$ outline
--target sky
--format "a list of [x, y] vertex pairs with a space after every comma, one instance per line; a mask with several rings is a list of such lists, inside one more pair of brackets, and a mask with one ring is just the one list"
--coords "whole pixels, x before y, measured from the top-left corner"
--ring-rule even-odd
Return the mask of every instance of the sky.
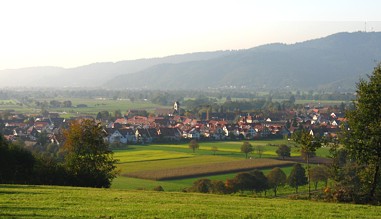
[[339, 32], [372, 31], [381, 31], [381, 1], [375, 0], [195, 0], [189, 1], [179, 0], [34, 0], [0, 0], [0, 69], [9, 69], [39, 66], [55, 66], [69, 68], [99, 62], [113, 62], [143, 58], [162, 57], [170, 55], [205, 51], [246, 49], [265, 44], [280, 42], [289, 44], [322, 37]]

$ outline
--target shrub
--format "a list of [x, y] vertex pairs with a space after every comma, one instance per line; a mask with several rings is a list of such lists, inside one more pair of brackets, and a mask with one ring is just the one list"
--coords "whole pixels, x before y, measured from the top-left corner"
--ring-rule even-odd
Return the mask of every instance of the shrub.
[[159, 185], [157, 186], [152, 190], [157, 191], [164, 191], [164, 188], [161, 186]]

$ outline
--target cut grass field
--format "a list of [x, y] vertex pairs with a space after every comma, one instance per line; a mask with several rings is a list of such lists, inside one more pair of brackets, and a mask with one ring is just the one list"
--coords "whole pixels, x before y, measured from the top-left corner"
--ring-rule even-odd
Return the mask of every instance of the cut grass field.
[[226, 173], [247, 171], [255, 169], [258, 169], [274, 167], [290, 166], [295, 162], [284, 161], [272, 159], [264, 159], [251, 159], [241, 160], [226, 162], [213, 163], [200, 165], [195, 165], [184, 167], [173, 168], [158, 170], [140, 171], [129, 173], [122, 176], [139, 178], [143, 179], [160, 180], [179, 179], [183, 178], [199, 176], [203, 176]]
[[[61, 116], [66, 117], [76, 116], [80, 114], [91, 115], [97, 115], [98, 112], [106, 110], [113, 114], [117, 110], [121, 110], [122, 114], [131, 109], [143, 109], [149, 111], [154, 111], [155, 108], [163, 108], [160, 105], [154, 104], [149, 101], [140, 101], [120, 100], [105, 99], [75, 98], [55, 98], [53, 99], [62, 102], [68, 100], [72, 101], [72, 108], [46, 108], [50, 112], [56, 112], [61, 113], [65, 112], [65, 114], [61, 114]], [[4, 109], [14, 109], [16, 112], [21, 113], [40, 112], [42, 108], [34, 104], [24, 105], [19, 105], [17, 100], [0, 100], [1, 108]], [[45, 101], [49, 103], [53, 98], [47, 99], [35, 99], [38, 101], [43, 102]], [[79, 104], [84, 104], [88, 107], [80, 108], [75, 108]]]
[[[254, 159], [246, 161], [245, 156], [240, 150], [243, 141], [233, 141], [227, 142], [221, 141], [219, 142], [200, 142], [200, 148], [194, 153], [188, 147], [188, 143], [174, 144], [163, 144], [139, 145], [129, 146], [128, 150], [115, 150], [114, 157], [119, 160], [117, 166], [120, 171], [120, 175], [112, 182], [112, 188], [123, 189], [146, 189], [150, 190], [159, 185], [163, 186], [166, 191], [180, 191], [185, 188], [191, 186], [193, 182], [200, 178], [205, 178], [216, 179], [224, 181], [228, 178], [233, 178], [238, 172], [245, 171], [257, 168], [267, 172], [275, 165], [264, 164], [257, 166], [239, 167], [230, 165], [239, 163], [242, 165], [246, 162], [260, 161], [255, 151], [250, 155]], [[277, 157], [275, 152], [278, 144], [288, 144], [288, 140], [257, 140], [249, 142], [254, 146], [262, 145], [265, 151], [262, 157], [267, 158], [275, 158]], [[317, 155], [324, 156], [328, 155], [329, 148], [322, 148], [317, 151]], [[298, 148], [292, 147], [293, 151], [292, 156], [299, 155]], [[218, 149], [215, 156], [211, 150], [211, 146], [216, 146]], [[288, 176], [290, 167], [283, 167]], [[270, 160], [273, 162], [281, 162], [283, 161]], [[262, 159], [263, 161], [269, 159]], [[160, 179], [161, 181], [154, 181]]]
[[78, 188], [70, 187], [32, 186], [8, 185], [0, 185], [0, 218], [379, 218], [380, 206], [359, 205], [330, 203], [298, 200], [260, 198], [225, 195], [221, 195], [186, 193], [142, 191], [134, 191], [111, 189]]
[[175, 152], [171, 152], [160, 150], [151, 150], [147, 149], [149, 150], [129, 151], [121, 151], [117, 153], [115, 153], [114, 158], [117, 159], [120, 164], [124, 163], [133, 162], [151, 161], [154, 160], [164, 160], [173, 159], [186, 158], [195, 156], [195, 155], [187, 153]]
[[156, 171], [167, 169], [171, 169], [181, 167], [185, 167], [203, 164], [220, 163], [237, 160], [237, 158], [227, 157], [222, 156], [204, 155], [200, 155], [191, 157], [174, 159], [157, 160], [153, 160], [142, 162], [133, 162], [123, 163], [117, 164], [117, 168], [121, 170], [121, 175], [128, 173], [136, 172], [141, 171], [147, 171], [151, 170]]
[[[237, 174], [237, 172], [233, 173], [208, 175], [200, 177], [194, 177], [179, 179], [159, 181], [151, 180], [120, 176], [113, 180], [112, 188], [119, 189], [130, 189], [147, 190], [151, 190], [158, 186], [162, 186], [165, 191], [182, 191], [183, 189], [191, 187], [194, 182], [199, 179], [203, 178], [207, 178], [213, 180], [220, 180], [224, 182], [228, 179], [234, 178]], [[286, 195], [293, 194], [295, 190], [287, 186], [278, 188], [278, 195]], [[286, 176], [290, 174], [292, 168], [291, 166], [281, 167], [281, 169], [285, 172]], [[308, 190], [308, 186], [301, 186], [299, 189], [300, 193]], [[266, 169], [260, 169], [266, 174], [273, 168], [264, 168]], [[323, 189], [325, 185], [323, 183], [319, 183], [318, 189]]]

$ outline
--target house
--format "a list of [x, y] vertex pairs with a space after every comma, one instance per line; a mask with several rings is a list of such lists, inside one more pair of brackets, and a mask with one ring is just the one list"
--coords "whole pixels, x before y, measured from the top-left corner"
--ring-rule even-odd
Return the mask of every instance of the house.
[[243, 126], [240, 133], [241, 134], [246, 138], [244, 139], [254, 139], [257, 135], [257, 131], [250, 125], [246, 125], [248, 126]]
[[34, 124], [34, 128], [39, 132], [47, 131], [51, 131], [52, 130], [54, 125], [49, 124], [49, 122], [35, 122]]
[[192, 128], [186, 135], [186, 137], [191, 139], [195, 139], [199, 140], [201, 136], [199, 128]]
[[40, 132], [33, 126], [27, 129], [27, 137], [31, 140], [36, 141], [38, 137]]
[[146, 143], [150, 143], [158, 139], [159, 136], [157, 130], [154, 128], [137, 128], [135, 132], [136, 140], [138, 142], [143, 144]]
[[158, 131], [158, 134], [162, 140], [167, 141], [180, 141], [181, 139], [181, 132], [178, 128], [174, 128], [160, 127]]
[[285, 136], [288, 138], [292, 137], [291, 136], [291, 133], [289, 129], [286, 128], [288, 127], [282, 126], [279, 132], [280, 135]]
[[120, 143], [124, 144], [131, 143], [136, 143], [136, 137], [134, 131], [131, 129], [120, 129], [110, 128], [105, 130], [108, 133], [107, 140], [110, 143]]
[[238, 125], [230, 124], [225, 126], [224, 125], [223, 129], [229, 139], [235, 139], [239, 138], [240, 133], [240, 129]]
[[106, 131], [108, 134], [107, 139], [110, 144], [117, 143], [125, 143], [123, 144], [127, 143], [127, 140], [118, 129], [116, 129], [110, 128], [112, 129], [107, 129]]
[[172, 116], [174, 113], [174, 109], [170, 108], [156, 108], [155, 111], [155, 115], [158, 116]]
[[226, 138], [226, 134], [222, 126], [218, 125], [218, 126], [210, 128], [210, 133], [209, 137], [214, 140], [224, 140]]
[[119, 124], [124, 125], [128, 124], [128, 120], [125, 118], [119, 118], [115, 120], [114, 123], [115, 124]]
[[263, 127], [260, 133], [260, 137], [263, 138], [267, 138], [271, 133], [271, 132], [268, 127]]

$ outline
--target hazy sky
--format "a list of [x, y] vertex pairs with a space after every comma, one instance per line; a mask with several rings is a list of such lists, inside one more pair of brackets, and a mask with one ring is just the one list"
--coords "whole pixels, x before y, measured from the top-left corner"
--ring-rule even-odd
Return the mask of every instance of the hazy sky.
[[375, 0], [217, 0], [119, 0], [2, 0], [0, 4], [0, 69], [36, 66], [49, 66], [72, 67], [98, 62], [117, 61], [132, 59], [156, 57], [202, 51], [227, 50], [243, 49], [274, 42], [293, 43], [326, 36], [333, 33], [347, 31], [381, 31], [381, 1]]

